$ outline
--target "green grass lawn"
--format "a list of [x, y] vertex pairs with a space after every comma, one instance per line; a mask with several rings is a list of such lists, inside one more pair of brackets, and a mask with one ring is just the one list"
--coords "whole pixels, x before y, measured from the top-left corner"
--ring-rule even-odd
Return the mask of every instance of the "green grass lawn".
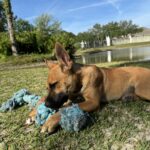
[[[62, 130], [58, 131], [56, 134], [50, 135], [40, 133], [40, 127], [33, 125], [26, 127], [24, 125], [26, 119], [30, 111], [28, 106], [24, 106], [17, 109], [11, 112], [4, 113], [0, 113], [0, 150], [4, 147], [9, 147], [10, 150], [58, 150], [111, 150], [135, 150], [150, 150], [150, 103], [145, 101], [130, 102], [126, 103], [124, 102], [116, 101], [101, 107], [101, 111], [91, 114], [95, 121], [94, 125], [91, 126], [78, 133], [73, 133]], [[47, 77], [48, 69], [44, 67], [42, 68], [21, 69], [13, 70], [6, 70], [0, 71], [0, 103], [6, 101], [13, 93], [22, 88], [27, 88], [33, 93], [43, 96], [46, 94], [45, 86]], [[131, 65], [150, 67], [150, 61], [145, 63], [134, 63]], [[118, 65], [124, 65], [123, 63]]]
[[4, 67], [7, 65], [7, 66], [20, 65], [35, 63], [38, 63], [43, 62], [44, 59], [47, 59], [52, 57], [54, 55], [52, 54], [31, 54], [27, 55], [20, 55], [16, 57], [17, 56], [7, 56], [2, 59], [0, 59], [0, 68], [1, 66]]

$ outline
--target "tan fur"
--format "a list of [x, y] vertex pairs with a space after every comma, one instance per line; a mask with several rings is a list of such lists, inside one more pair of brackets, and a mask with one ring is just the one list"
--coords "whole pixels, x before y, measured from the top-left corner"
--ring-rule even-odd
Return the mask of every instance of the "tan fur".
[[[69, 94], [69, 97], [74, 103], [78, 95], [84, 97], [84, 101], [79, 103], [79, 107], [84, 111], [91, 112], [97, 110], [100, 106], [100, 102], [105, 101], [109, 101], [126, 98], [129, 96], [138, 97], [148, 100], [150, 100], [150, 70], [145, 68], [137, 67], [124, 67], [109, 69], [103, 68], [99, 68], [93, 65], [82, 65], [73, 63], [68, 55], [62, 46], [58, 42], [56, 45], [56, 51], [58, 62], [46, 62], [49, 68], [48, 85], [53, 83], [58, 82], [56, 89], [52, 91], [48, 86], [49, 93], [53, 96], [61, 92], [65, 92]], [[49, 118], [47, 122], [43, 126], [41, 132], [47, 132], [45, 131], [53, 132], [58, 124], [59, 120], [60, 120], [60, 116], [59, 112], [55, 114], [54, 113], [53, 117]]]
[[119, 67], [121, 68], [116, 68], [103, 70], [103, 73], [105, 77], [104, 85], [105, 89], [106, 96], [108, 101], [111, 100], [120, 99], [123, 95], [128, 89], [131, 86], [135, 88], [135, 95], [141, 98], [145, 99], [150, 100], [150, 70], [145, 68], [139, 67]]

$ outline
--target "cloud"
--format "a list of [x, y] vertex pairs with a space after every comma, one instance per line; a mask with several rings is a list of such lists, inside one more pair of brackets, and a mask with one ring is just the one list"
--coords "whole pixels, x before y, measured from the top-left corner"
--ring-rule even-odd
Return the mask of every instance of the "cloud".
[[118, 0], [107, 0], [107, 3], [111, 4], [118, 12], [120, 16], [122, 13], [122, 12], [120, 8], [118, 2], [120, 1]]
[[97, 7], [108, 4], [108, 2], [98, 2], [100, 3], [95, 3], [88, 5], [83, 6], [75, 8], [69, 9], [68, 12], [72, 12], [84, 9], [90, 8]]
[[116, 9], [120, 16], [122, 13], [122, 11], [121, 11], [119, 6], [118, 3], [120, 0], [106, 0], [106, 1], [95, 3], [88, 5], [83, 6], [70, 9], [69, 8], [67, 12], [72, 12], [85, 9], [90, 8], [97, 7], [105, 5], [110, 5]]

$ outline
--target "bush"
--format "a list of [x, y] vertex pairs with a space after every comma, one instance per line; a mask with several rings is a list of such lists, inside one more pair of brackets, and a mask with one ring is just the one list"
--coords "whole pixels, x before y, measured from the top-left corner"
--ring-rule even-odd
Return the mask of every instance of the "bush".
[[[17, 32], [16, 35], [17, 46], [18, 50], [18, 54], [28, 54], [32, 53], [45, 54], [47, 53], [52, 54], [54, 47], [54, 46], [56, 42], [60, 42], [65, 48], [68, 52], [71, 57], [72, 57], [75, 51], [75, 35], [74, 35], [71, 33], [70, 33], [63, 31], [55, 33], [51, 34], [53, 35], [43, 34], [42, 32], [38, 31], [25, 31], [23, 32]], [[9, 37], [7, 33], [0, 33], [0, 54], [1, 54], [0, 58], [2, 58], [4, 56], [11, 55], [11, 45], [9, 39]]]
[[73, 57], [74, 52], [75, 54], [75, 45], [74, 47], [75, 43], [75, 35], [71, 34], [73, 33], [67, 33], [69, 32], [62, 31], [62, 32], [55, 34], [51, 37], [54, 44], [57, 42], [61, 42], [59, 43], [63, 44], [64, 47], [68, 52], [71, 57], [72, 59]]
[[0, 57], [3, 57], [7, 55], [11, 55], [11, 46], [9, 41], [9, 37], [7, 33], [2, 33], [1, 31], [0, 36], [0, 54], [1, 56]]
[[21, 32], [17, 34], [16, 35], [17, 42], [18, 54], [27, 54], [34, 53], [38, 53], [37, 42], [36, 38], [36, 34], [33, 32]]
[[[20, 32], [22, 33], [17, 33], [16, 36], [17, 43], [18, 53], [21, 54], [37, 53], [38, 53], [37, 49], [38, 51], [37, 45], [36, 36], [34, 32]], [[0, 51], [1, 57], [4, 56], [8, 56], [12, 54], [10, 41], [9, 39], [9, 35], [6, 33], [0, 33]]]

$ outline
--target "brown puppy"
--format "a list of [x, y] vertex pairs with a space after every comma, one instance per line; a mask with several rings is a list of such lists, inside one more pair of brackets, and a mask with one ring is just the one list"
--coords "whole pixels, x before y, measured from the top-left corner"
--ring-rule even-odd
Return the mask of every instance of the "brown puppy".
[[[56, 55], [58, 62], [46, 61], [47, 65], [49, 69], [48, 82], [48, 89], [49, 93], [45, 101], [45, 106], [53, 108], [60, 108], [69, 98], [73, 102], [75, 102], [77, 96], [82, 96], [84, 101], [79, 103], [79, 107], [84, 111], [91, 112], [96, 110], [100, 107], [100, 102], [105, 101], [109, 101], [113, 100], [122, 99], [126, 100], [140, 97], [147, 100], [150, 100], [150, 70], [145, 68], [137, 67], [124, 67], [109, 69], [103, 68], [99, 68], [93, 65], [84, 65], [73, 63], [69, 56], [62, 46], [58, 43], [56, 43], [55, 50]], [[60, 114], [56, 113], [46, 121], [42, 128], [41, 132], [53, 132], [58, 124], [60, 118]], [[34, 115], [30, 115], [30, 117], [34, 118]], [[33, 112], [30, 114], [34, 114]]]

